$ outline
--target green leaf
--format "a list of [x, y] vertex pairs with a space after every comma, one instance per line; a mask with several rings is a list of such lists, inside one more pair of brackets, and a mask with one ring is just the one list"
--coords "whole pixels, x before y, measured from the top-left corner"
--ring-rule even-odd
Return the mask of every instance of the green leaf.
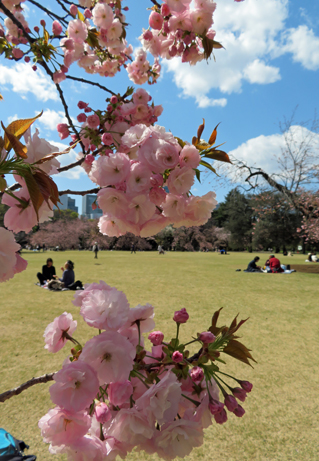
[[201, 174], [200, 169], [199, 171], [196, 167], [194, 170], [195, 170], [196, 177], [199, 182], [201, 182], [200, 177], [200, 172]]
[[212, 166], [212, 165], [207, 162], [203, 160], [201, 160], [200, 164], [204, 166], [214, 173], [218, 176], [219, 176], [216, 171]]
[[81, 11], [79, 9], [78, 11], [78, 19], [79, 19], [83, 22], [85, 22], [85, 18]]
[[181, 138], [175, 136], [175, 138], [178, 142], [181, 147], [183, 148], [186, 144]]
[[175, 350], [179, 345], [179, 340], [176, 338], [172, 338], [170, 344]]

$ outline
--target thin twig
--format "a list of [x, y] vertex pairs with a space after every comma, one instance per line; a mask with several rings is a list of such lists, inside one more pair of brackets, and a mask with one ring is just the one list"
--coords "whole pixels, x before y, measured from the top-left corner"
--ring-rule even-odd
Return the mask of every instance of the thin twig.
[[96, 194], [102, 189], [99, 187], [94, 189], [83, 191], [75, 191], [69, 190], [59, 191], [59, 196], [69, 194], [72, 195], [79, 195], [84, 196], [88, 194]]
[[66, 20], [62, 17], [56, 14], [45, 7], [43, 6], [39, 3], [34, 0], [29, 0], [29, 2], [33, 4], [38, 7], [38, 8], [43, 10], [45, 12], [51, 17], [51, 16], [56, 19], [67, 24], [68, 24]]
[[116, 96], [116, 93], [115, 93], [104, 86], [98, 83], [87, 80], [83, 78], [74, 77], [74, 76], [67, 75], [66, 78], [69, 79], [77, 81], [99, 87], [101, 89], [111, 94]]
[[46, 383], [53, 380], [53, 377], [55, 373], [49, 373], [36, 378], [33, 378], [15, 388], [0, 394], [0, 403], [2, 403], [11, 398], [14, 396], [18, 395], [21, 393], [25, 390], [37, 384], [44, 383]]

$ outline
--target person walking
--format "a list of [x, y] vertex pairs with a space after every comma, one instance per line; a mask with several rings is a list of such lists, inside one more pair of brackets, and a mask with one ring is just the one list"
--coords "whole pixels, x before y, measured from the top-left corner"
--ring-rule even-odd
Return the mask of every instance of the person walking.
[[135, 245], [136, 244], [132, 243], [131, 248], [131, 254], [134, 253], [136, 254]]
[[99, 250], [97, 242], [95, 242], [92, 249], [95, 254], [94, 259], [98, 259], [98, 252]]

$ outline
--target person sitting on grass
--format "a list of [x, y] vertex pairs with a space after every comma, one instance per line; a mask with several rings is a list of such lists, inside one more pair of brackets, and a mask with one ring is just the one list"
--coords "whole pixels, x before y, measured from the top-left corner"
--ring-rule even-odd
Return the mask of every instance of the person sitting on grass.
[[269, 266], [272, 273], [281, 273], [285, 271], [281, 268], [281, 264], [279, 259], [274, 256], [276, 255], [270, 255], [269, 262]]
[[245, 270], [248, 272], [262, 272], [262, 271], [261, 267], [256, 264], [260, 259], [257, 255], [248, 265], [247, 269]]
[[42, 266], [42, 273], [38, 272], [37, 275], [38, 280], [39, 278], [40, 285], [42, 285], [54, 278], [54, 277], [56, 273], [55, 268], [53, 265], [53, 260], [50, 258], [48, 258], [45, 265]]
[[[74, 263], [70, 260], [69, 260], [65, 263], [64, 268], [62, 265], [61, 270], [63, 271], [62, 278], [57, 277], [55, 274], [54, 278], [58, 280], [51, 280], [48, 285], [48, 288], [52, 288], [63, 289], [75, 290], [84, 288], [83, 287], [83, 285], [81, 281], [74, 281], [75, 279], [74, 268]], [[59, 287], [57, 288], [56, 285], [57, 281], [59, 283]]]

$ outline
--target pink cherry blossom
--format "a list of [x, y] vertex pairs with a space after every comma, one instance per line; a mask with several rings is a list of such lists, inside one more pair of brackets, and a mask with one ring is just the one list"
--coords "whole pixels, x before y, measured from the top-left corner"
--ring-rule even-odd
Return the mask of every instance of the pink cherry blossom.
[[140, 236], [143, 237], [150, 237], [155, 235], [171, 223], [170, 219], [160, 214], [155, 213], [152, 218], [144, 224], [143, 225], [140, 230]]
[[106, 4], [104, 4], [99, 3], [94, 7], [93, 12], [93, 21], [95, 25], [103, 29], [107, 29], [111, 26], [114, 17], [113, 12], [110, 6]]
[[189, 145], [185, 145], [182, 150], [180, 154], [180, 165], [181, 167], [186, 166], [189, 168], [196, 168], [198, 167], [201, 160], [201, 157], [198, 150], [197, 150], [195, 146]]
[[68, 458], [74, 461], [105, 461], [107, 455], [107, 451], [104, 443], [97, 437], [90, 435], [85, 435], [85, 436], [76, 441], [76, 443], [67, 448]]
[[97, 128], [100, 124], [100, 119], [98, 115], [96, 114], [94, 114], [87, 117], [87, 123], [89, 127], [93, 129]]
[[125, 193], [121, 191], [110, 188], [106, 188], [99, 191], [97, 201], [100, 208], [102, 209], [103, 213], [109, 213], [115, 216], [119, 217], [123, 217], [127, 214], [128, 210], [128, 202]]
[[16, 255], [16, 264], [14, 267], [14, 274], [20, 273], [21, 272], [25, 270], [28, 264], [28, 262], [21, 257], [17, 252]]
[[130, 397], [133, 393], [133, 387], [130, 381], [126, 380], [125, 381], [117, 382], [111, 382], [108, 387], [108, 395], [110, 403], [116, 406], [118, 406], [122, 405], [127, 402], [129, 402]]
[[99, 384], [96, 373], [86, 362], [75, 361], [68, 364], [64, 365], [62, 369], [54, 375], [54, 379], [55, 383], [49, 388], [52, 402], [68, 411], [75, 412], [86, 409], [92, 403], [99, 389]]
[[154, 331], [149, 334], [148, 338], [152, 343], [154, 346], [158, 346], [158, 345], [162, 344], [164, 338], [164, 334], [160, 331]]
[[143, 194], [144, 195], [139, 195], [132, 197], [128, 205], [128, 212], [127, 219], [135, 224], [142, 225], [147, 221], [151, 219], [154, 214], [156, 209], [154, 204], [149, 200], [147, 196]]
[[109, 146], [110, 145], [114, 142], [113, 139], [112, 135], [109, 133], [103, 133], [102, 137], [101, 138], [101, 139], [103, 143], [104, 144]]
[[21, 231], [28, 232], [39, 222], [43, 222], [53, 216], [53, 211], [49, 207], [45, 201], [43, 203], [38, 211], [39, 217], [39, 221], [38, 219], [30, 198], [29, 192], [26, 187], [22, 187], [21, 189], [15, 192], [15, 196], [26, 202], [25, 205], [20, 204], [16, 199], [6, 194], [2, 197], [2, 204], [8, 205], [10, 207], [4, 217], [4, 225], [10, 230], [16, 233]]
[[168, 217], [175, 221], [177, 221], [183, 217], [184, 215], [186, 205], [186, 201], [184, 196], [182, 196], [171, 194], [167, 194], [166, 198], [165, 203], [162, 204], [162, 207], [164, 216]]
[[71, 302], [76, 306], [81, 307], [83, 302], [83, 299], [90, 294], [91, 291], [96, 290], [102, 290], [104, 291], [113, 289], [103, 281], [101, 279], [99, 283], [85, 284], [84, 285], [84, 290], [78, 291], [74, 294], [74, 300]]
[[108, 431], [108, 435], [109, 435], [115, 438], [119, 441], [135, 446], [146, 441], [154, 436], [155, 429], [154, 425], [150, 426], [146, 417], [143, 413], [138, 411], [134, 408], [129, 409], [122, 409], [118, 411]]
[[[50, 143], [43, 138], [40, 138], [38, 129], [36, 129], [32, 137], [29, 129], [24, 135], [24, 138], [26, 143], [27, 151], [27, 159], [25, 159], [25, 163], [33, 163], [53, 153], [59, 152], [60, 148]], [[55, 158], [38, 166], [38, 167], [50, 175], [58, 173], [58, 169], [60, 165], [59, 159]]]
[[53, 75], [53, 79], [54, 83], [58, 84], [65, 80], [66, 78], [65, 73], [64, 73], [61, 71], [55, 71]]
[[130, 194], [140, 194], [149, 191], [151, 185], [150, 180], [151, 176], [151, 172], [148, 167], [143, 164], [139, 162], [137, 163], [132, 163], [129, 176], [126, 181], [127, 185], [127, 192]]
[[84, 42], [86, 39], [88, 35], [88, 30], [86, 24], [79, 19], [75, 19], [75, 20], [70, 21], [68, 27], [68, 32], [69, 38], [80, 44]]
[[177, 414], [179, 402], [181, 398], [181, 385], [178, 381], [176, 375], [170, 372], [168, 372], [161, 380], [160, 382], [153, 385], [136, 401], [136, 408], [140, 410], [147, 418], [150, 425], [156, 420], [160, 425], [174, 420]]
[[153, 10], [149, 17], [149, 23], [150, 27], [156, 30], [161, 30], [163, 23], [163, 19], [162, 15], [154, 11]]
[[16, 264], [17, 264], [16, 252], [20, 249], [20, 245], [16, 243], [14, 237], [13, 233], [7, 230], [0, 226], [0, 282], [6, 281], [10, 279], [14, 276]]
[[107, 383], [126, 380], [133, 367], [133, 360], [135, 357], [136, 353], [135, 349], [130, 342], [119, 333], [111, 331], [106, 331], [88, 341], [85, 345], [80, 356], [79, 360], [89, 363], [96, 371], [101, 385]]
[[143, 145], [150, 136], [151, 132], [150, 128], [149, 128], [142, 124], [137, 124], [126, 131], [122, 138], [122, 144], [127, 146], [131, 148], [138, 146]]
[[92, 327], [108, 330], [117, 330], [123, 326], [128, 320], [130, 310], [128, 301], [124, 293], [114, 287], [106, 290], [92, 290], [83, 298], [80, 313], [87, 324]]
[[101, 156], [93, 162], [91, 171], [89, 175], [90, 179], [94, 182], [101, 186], [117, 185], [122, 183], [126, 179], [129, 174], [130, 170], [130, 161], [127, 155], [123, 153], [118, 152], [108, 157]]
[[161, 206], [162, 203], [165, 202], [167, 194], [163, 188], [159, 187], [152, 187], [150, 190], [149, 195], [150, 201], [153, 203], [158, 206]]
[[147, 332], [151, 330], [155, 327], [155, 323], [153, 319], [155, 314], [154, 313], [154, 307], [148, 303], [143, 306], [139, 304], [135, 308], [131, 308], [129, 312], [129, 317], [126, 325], [125, 326], [129, 327], [139, 322], [140, 328], [141, 333]]
[[95, 415], [96, 419], [98, 422], [103, 424], [111, 420], [112, 419], [112, 415], [111, 411], [106, 403], [102, 402], [98, 402], [95, 406]]
[[186, 323], [189, 318], [189, 314], [187, 312], [185, 308], [180, 309], [182, 310], [176, 311], [175, 312], [173, 318], [174, 321], [178, 323]]
[[41, 434], [43, 438], [44, 442], [54, 445], [71, 445], [75, 443], [86, 434], [91, 424], [91, 419], [88, 414], [84, 411], [74, 413], [58, 407], [53, 408], [47, 414], [40, 419], [38, 425], [41, 430]]
[[186, 167], [178, 168], [177, 166], [170, 174], [167, 183], [168, 188], [171, 193], [178, 195], [184, 194], [190, 190], [194, 183], [195, 177], [195, 173], [193, 169]]
[[62, 349], [65, 344], [67, 340], [66, 335], [72, 336], [77, 326], [77, 321], [73, 321], [72, 315], [66, 312], [64, 313], [54, 319], [54, 321], [47, 326], [44, 333], [45, 343], [46, 343], [45, 348], [51, 352], [55, 353]]
[[59, 21], [55, 20], [54, 22], [53, 20], [52, 26], [52, 30], [53, 34], [59, 36], [57, 35], [61, 35], [62, 31], [62, 26]]
[[191, 421], [183, 419], [178, 419], [175, 421], [165, 424], [161, 427], [161, 431], [156, 431], [154, 443], [158, 454], [162, 459], [167, 461], [175, 459], [177, 457], [183, 458], [191, 453], [194, 447], [198, 447], [202, 445], [203, 441], [203, 430], [196, 421]]
[[177, 143], [174, 145], [161, 139], [157, 139], [152, 137], [145, 142], [139, 149], [138, 156], [141, 162], [145, 162], [153, 172], [158, 173], [163, 173], [167, 169], [172, 169], [178, 164], [179, 160], [179, 151], [180, 149]]

